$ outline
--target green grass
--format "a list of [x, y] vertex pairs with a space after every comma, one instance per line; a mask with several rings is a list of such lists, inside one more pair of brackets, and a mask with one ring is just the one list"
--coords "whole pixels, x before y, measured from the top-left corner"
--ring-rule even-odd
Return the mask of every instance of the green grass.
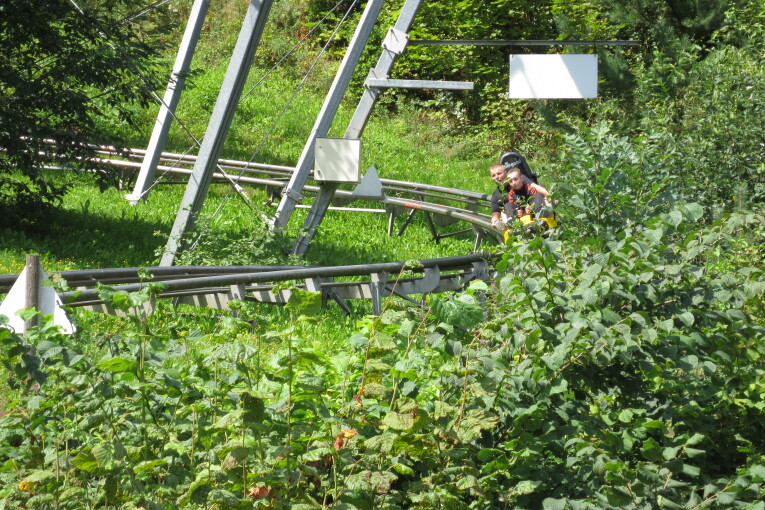
[[[159, 251], [164, 247], [181, 199], [181, 186], [159, 186], [153, 190], [147, 201], [132, 206], [123, 198], [125, 191], [109, 190], [103, 193], [79, 176], [59, 211], [33, 233], [5, 228], [1, 233], [4, 240], [0, 255], [0, 273], [16, 273], [23, 267], [25, 255], [32, 252], [41, 254], [43, 263], [47, 271], [87, 268], [157, 265]], [[449, 256], [471, 252], [473, 239], [470, 234], [444, 239], [437, 246], [432, 240], [422, 212], [416, 218], [401, 237], [387, 237], [387, 214], [329, 211], [305, 259], [308, 264], [336, 265], [369, 263]], [[261, 244], [267, 236], [260, 214], [272, 216], [275, 208], [261, 205], [266, 199], [261, 189], [248, 188], [256, 210], [251, 211], [237, 194], [230, 195], [217, 215], [210, 221], [210, 216], [223, 201], [228, 189], [224, 184], [211, 186], [198, 226], [209, 228], [204, 245], [193, 254], [194, 263], [236, 263], [240, 264], [289, 263], [281, 249], [290, 247], [306, 215], [304, 208], [296, 210], [282, 239], [273, 239], [265, 250]], [[242, 252], [222, 257], [220, 252], [238, 247]], [[402, 225], [403, 215], [396, 218], [396, 227]], [[379, 204], [370, 203], [369, 206], [380, 208]]]
[[[39, 252], [47, 270], [155, 265], [165, 243], [182, 196], [184, 186], [155, 186], [147, 200], [132, 208], [122, 196], [129, 191], [108, 190], [101, 193], [88, 176], [56, 175], [52, 178], [73, 184], [59, 212], [35, 232], [4, 231], [0, 260], [0, 273], [20, 271], [26, 253]], [[363, 170], [374, 164], [380, 177], [486, 192], [492, 188], [485, 171], [502, 151], [478, 135], [461, 135], [440, 116], [400, 104], [397, 113], [373, 112], [363, 136]], [[309, 81], [280, 118], [298, 83], [297, 78], [275, 72], [255, 90], [252, 86], [266, 71], [255, 68], [231, 128], [222, 157], [293, 166], [299, 158], [324, 99], [335, 66], [327, 66]], [[353, 264], [437, 257], [467, 253], [472, 249], [472, 235], [444, 239], [439, 246], [433, 243], [421, 212], [402, 237], [387, 237], [387, 215], [329, 211], [305, 260], [309, 264]], [[257, 245], [262, 234], [261, 215], [272, 217], [275, 209], [259, 205], [251, 212], [236, 195], [231, 195], [210, 225], [212, 234], [218, 241], [246, 248], [248, 239]], [[196, 77], [194, 86], [185, 90], [177, 115], [198, 139], [205, 130], [225, 69], [223, 62]], [[296, 210], [283, 238], [272, 245], [272, 252], [240, 253], [236, 258], [242, 263], [286, 263], [281, 249], [290, 247], [305, 219], [305, 210]], [[144, 111], [143, 132], [131, 132], [119, 123], [101, 127], [122, 137], [126, 145], [145, 148], [156, 110]], [[351, 89], [341, 106], [329, 134], [341, 137], [355, 108], [359, 91]], [[173, 126], [166, 150], [185, 153], [193, 143], [177, 121]], [[208, 216], [218, 207], [229, 189], [224, 185], [212, 185], [201, 215]], [[196, 253], [195, 260], [215, 264], [220, 245], [211, 244], [211, 253]], [[255, 205], [267, 201], [262, 189], [248, 187]]]

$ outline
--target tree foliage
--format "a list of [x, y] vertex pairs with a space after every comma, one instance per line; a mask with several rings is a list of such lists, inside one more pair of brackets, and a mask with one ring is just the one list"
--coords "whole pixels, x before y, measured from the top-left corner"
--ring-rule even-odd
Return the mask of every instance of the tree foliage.
[[[97, 119], [110, 119], [131, 122], [135, 114], [134, 104], [147, 105], [152, 91], [162, 85], [156, 64], [162, 47], [157, 38], [158, 30], [169, 22], [152, 9], [144, 15], [140, 10], [145, 4], [134, 0], [74, 2], [57, 0], [39, 2], [31, 1], [5, 1], [0, 4], [0, 139], [0, 201], [21, 215], [32, 214], [38, 207], [57, 203], [64, 190], [44, 178], [40, 171], [45, 166], [62, 164], [74, 168], [94, 170], [93, 151], [87, 144], [116, 142], [103, 139], [97, 128]], [[97, 173], [104, 183], [111, 178], [105, 170]]]
[[[762, 201], [762, 75], [763, 7], [753, 3], [638, 1], [622, 4], [560, 1], [539, 3], [537, 12], [565, 34], [641, 36], [641, 51], [624, 53], [613, 69], [627, 68], [635, 86], [629, 92], [615, 87], [597, 103], [544, 107], [562, 130], [556, 187], [567, 232], [558, 239], [522, 239], [499, 251], [494, 281], [476, 283], [459, 295], [430, 297], [426, 311], [392, 300], [380, 317], [362, 318], [341, 349], [323, 350], [307, 325], [320, 303], [319, 295], [298, 291], [287, 309], [292, 320], [283, 330], [252, 332], [250, 324], [227, 317], [206, 333], [138, 313], [156, 288], [129, 295], [103, 287], [102, 297], [129, 316], [110, 332], [81, 327], [73, 338], [63, 337], [47, 319], [24, 338], [0, 328], [0, 352], [12, 389], [0, 420], [0, 498], [7, 506], [77, 508], [84, 506], [163, 508], [530, 508], [764, 508], [765, 488], [765, 270], [762, 253], [765, 231], [762, 213], [726, 210], [746, 203], [734, 192], [739, 181], [753, 202]], [[447, 17], [450, 32], [435, 34], [418, 25], [419, 37], [489, 37], [497, 15], [523, 12], [528, 3], [463, 1], [452, 12], [424, 11], [434, 22]], [[449, 50], [418, 67], [404, 60], [402, 71], [452, 79], [470, 66], [494, 72], [480, 51], [468, 57]], [[493, 106], [487, 100], [480, 116], [525, 111], [517, 102]], [[447, 99], [418, 97], [443, 107]]]
[[[710, 0], [699, 2], [680, 0], [634, 0], [622, 2], [554, 0], [542, 2], [507, 0], [487, 3], [468, 0], [457, 2], [424, 2], [410, 32], [413, 39], [504, 39], [637, 40], [638, 46], [608, 46], [589, 48], [515, 46], [506, 48], [459, 46], [409, 47], [393, 69], [393, 77], [475, 81], [476, 89], [469, 94], [433, 91], [385, 91], [381, 104], [395, 109], [403, 94], [425, 108], [440, 111], [456, 125], [489, 132], [498, 152], [512, 148], [520, 149], [533, 159], [548, 159], [543, 164], [554, 165], [562, 135], [580, 134], [601, 122], [611, 123], [612, 130], [646, 148], [675, 178], [670, 191], [691, 201], [705, 195], [704, 203], [717, 208], [762, 202], [763, 133], [756, 119], [762, 115], [762, 97], [756, 83], [762, 81], [763, 6], [737, 0]], [[514, 101], [506, 99], [508, 53], [597, 51], [600, 71], [600, 99], [579, 101]], [[380, 51], [374, 42], [374, 51], [368, 52], [358, 79], [363, 80]], [[378, 24], [384, 28], [393, 24], [397, 13], [388, 9]], [[332, 2], [315, 2], [309, 15], [316, 16]], [[565, 177], [561, 169], [552, 168], [552, 178]], [[382, 28], [376, 38], [384, 36]]]
[[[675, 86], [682, 91], [669, 101], [661, 90], [668, 86], [655, 70], [647, 74], [640, 87], [645, 93], [646, 118], [642, 122], [643, 129], [657, 136], [657, 146], [675, 155], [675, 172], [688, 196], [705, 196], [707, 204], [717, 208], [746, 207], [752, 204], [765, 202], [765, 130], [759, 120], [765, 113], [765, 94], [756, 84], [765, 79], [763, 53], [747, 48], [725, 46], [712, 52], [704, 59], [685, 69], [678, 66]], [[672, 65], [662, 57], [663, 66]], [[694, 60], [692, 52], [685, 57]]]
[[[629, 166], [633, 183], [623, 190], [655, 201], [659, 190], [664, 198], [664, 209], [673, 199], [699, 201], [713, 213], [762, 203], [765, 135], [761, 123], [753, 120], [763, 115], [763, 97], [756, 83], [762, 82], [763, 30], [765, 17], [761, 7], [730, 2], [700, 2], [692, 9], [679, 9], [677, 2], [626, 2], [602, 11], [613, 23], [622, 22], [621, 37], [642, 37], [641, 26], [646, 28], [643, 53], [627, 53], [619, 65], [630, 63], [629, 73], [623, 75], [630, 88], [609, 88], [611, 96], [591, 106], [588, 116], [584, 118], [573, 111], [563, 112], [556, 120], [570, 129], [569, 141], [586, 140], [600, 130], [594, 122], [608, 122], [610, 131], [631, 140], [631, 149], [616, 158], [608, 170], [621, 176], [620, 166]], [[573, 157], [562, 162], [567, 168], [578, 167], [578, 172], [559, 173], [563, 182], [580, 180], [591, 173], [576, 160], [588, 151], [583, 145], [578, 146], [565, 154]], [[651, 12], [664, 22], [653, 24], [645, 15]], [[636, 166], [635, 154], [641, 162]], [[627, 215], [635, 221], [640, 218]]]

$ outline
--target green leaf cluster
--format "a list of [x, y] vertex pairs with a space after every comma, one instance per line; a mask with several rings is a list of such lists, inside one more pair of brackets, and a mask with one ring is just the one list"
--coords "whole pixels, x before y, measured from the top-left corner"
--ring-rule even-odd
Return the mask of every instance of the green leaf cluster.
[[[363, 317], [340, 349], [323, 347], [311, 334], [309, 317], [319, 312], [320, 295], [296, 290], [288, 306], [293, 323], [279, 331], [260, 331], [234, 318], [222, 319], [206, 332], [186, 328], [168, 309], [147, 317], [136, 308], [109, 337], [81, 326], [73, 339], [62, 335], [46, 321], [23, 338], [0, 329], [3, 360], [12, 383], [0, 421], [0, 501], [10, 506], [40, 507], [53, 501], [61, 508], [96, 506], [162, 508], [338, 507], [343, 508], [550, 508], [759, 507], [765, 486], [765, 405], [763, 265], [738, 257], [743, 242], [761, 242], [765, 232], [761, 216], [739, 212], [709, 225], [700, 224], [701, 206], [687, 204], [599, 241], [537, 239], [520, 241], [501, 251], [492, 283], [474, 283], [464, 294], [432, 297], [425, 312], [391, 300], [380, 317]], [[147, 296], [104, 292], [113, 303], [140, 304]]]
[[37, 2], [22, 0], [2, 4], [0, 10], [0, 126], [0, 205], [3, 210], [2, 219], [12, 225], [16, 222], [35, 223], [53, 206], [59, 204], [66, 189], [39, 171], [45, 166], [60, 165], [63, 157], [70, 167], [93, 171], [102, 185], [115, 183], [117, 175], [95, 164], [93, 143], [118, 143], [104, 138], [98, 122], [131, 124], [137, 115], [136, 105], [148, 106], [155, 88], [162, 86], [165, 73], [160, 74], [158, 64], [163, 45], [160, 38], [168, 22], [165, 9], [150, 9], [142, 16], [133, 16], [145, 4], [132, 0], [81, 2]]

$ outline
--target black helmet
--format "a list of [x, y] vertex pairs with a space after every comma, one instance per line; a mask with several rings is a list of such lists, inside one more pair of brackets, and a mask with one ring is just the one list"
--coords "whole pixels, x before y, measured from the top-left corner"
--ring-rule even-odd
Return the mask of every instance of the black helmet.
[[509, 152], [504, 154], [500, 157], [499, 162], [506, 170], [516, 167], [520, 169], [522, 174], [530, 179], [533, 183], [538, 183], [538, 176], [532, 172], [525, 158], [517, 152]]

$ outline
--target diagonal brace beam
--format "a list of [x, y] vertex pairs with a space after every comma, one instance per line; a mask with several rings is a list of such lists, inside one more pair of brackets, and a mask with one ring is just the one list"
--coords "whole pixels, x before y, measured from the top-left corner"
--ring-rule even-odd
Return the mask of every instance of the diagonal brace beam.
[[272, 4], [273, 0], [251, 0], [230, 62], [196, 161], [161, 260], [160, 266], [172, 266], [186, 234], [193, 224], [195, 217], [201, 209], [203, 204], [243, 89]]
[[[304, 234], [298, 237], [291, 253], [302, 255], [306, 253], [319, 225], [324, 217], [338, 185], [322, 185], [302, 229]], [[366, 87], [343, 138], [356, 139], [360, 138], [380, 93], [380, 89]], [[375, 67], [372, 72], [377, 76], [387, 76], [392, 68], [396, 60], [406, 47], [407, 38], [401, 37], [398, 44], [388, 44], [384, 43], [382, 52]], [[397, 20], [386, 41], [392, 38], [408, 32], [421, 4], [421, 0], [406, 0]]]

